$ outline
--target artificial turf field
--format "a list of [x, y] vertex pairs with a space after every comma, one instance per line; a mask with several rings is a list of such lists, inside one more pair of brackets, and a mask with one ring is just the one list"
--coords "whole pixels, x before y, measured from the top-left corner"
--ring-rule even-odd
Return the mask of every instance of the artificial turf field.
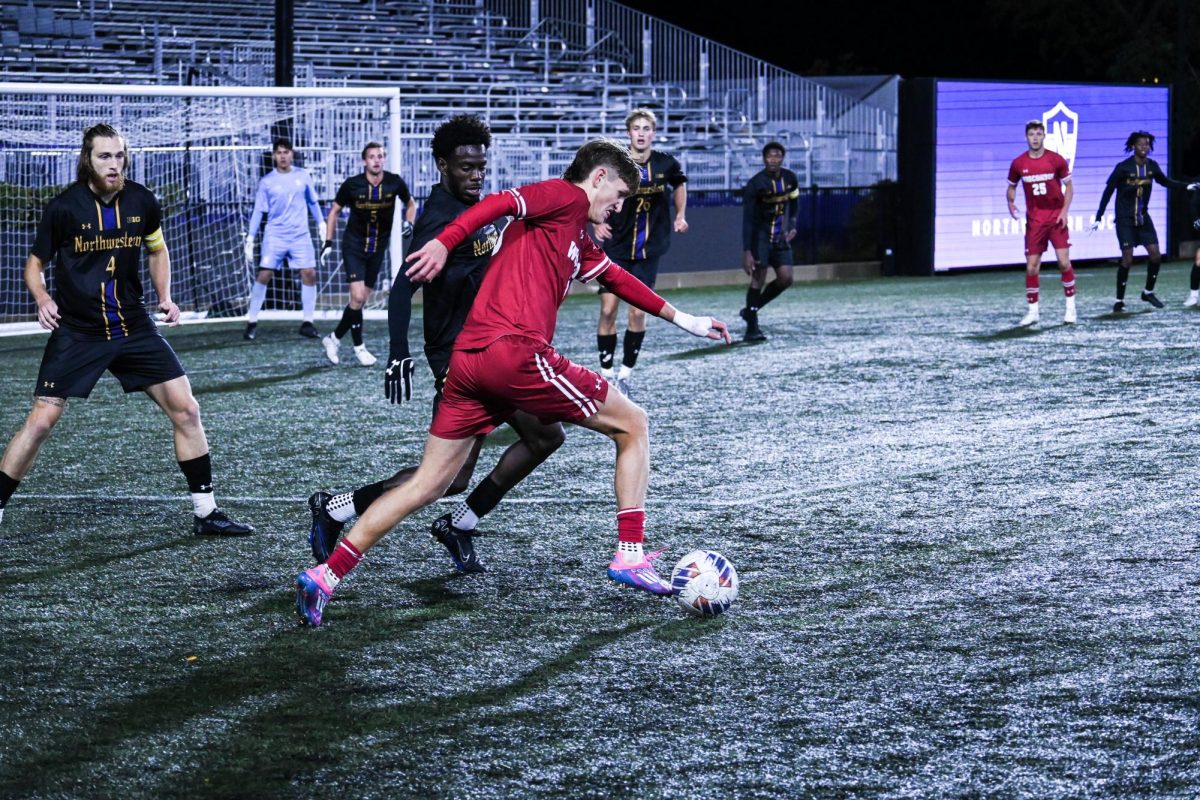
[[[1183, 309], [1188, 264], [1166, 265], [1158, 289], [1169, 308], [1153, 312], [1136, 298], [1143, 267], [1131, 279], [1131, 314], [1111, 315], [1112, 269], [1079, 270], [1079, 325], [1063, 327], [1057, 272], [1044, 275], [1041, 328], [1013, 329], [1025, 308], [1021, 273], [796, 285], [761, 315], [768, 343], [728, 347], [705, 344], [664, 323], [652, 324], [632, 388], [650, 416], [652, 459], [647, 536], [667, 564], [697, 546], [720, 550], [739, 567], [742, 595], [730, 614], [712, 621], [689, 618], [674, 603], [611, 584], [603, 574], [615, 537], [611, 443], [583, 428], [482, 524], [486, 576], [458, 576], [426, 530], [444, 504], [422, 512], [390, 535], [336, 593], [320, 629], [298, 628], [293, 612], [293, 576], [308, 563], [306, 495], [382, 477], [420, 456], [433, 391], [422, 361], [417, 402], [393, 408], [382, 397], [383, 322], [367, 323], [378, 366], [327, 366], [318, 342], [297, 337], [294, 323], [261, 323], [257, 342], [243, 342], [240, 322], [182, 327], [166, 333], [192, 376], [213, 451], [219, 501], [258, 527], [257, 536], [226, 541], [193, 538], [185, 485], [173, 458], [168, 422], [152, 403], [106, 377], [88, 401], [74, 401], [0, 524], [0, 795], [26, 797], [1066, 797], [1195, 797], [1200, 789], [1200, 691], [1197, 360], [1200, 313]], [[44, 337], [0, 338], [0, 432], [9, 437], [26, 414]], [[594, 363], [596, 299], [572, 296], [563, 307], [555, 345], [577, 361]], [[667, 293], [682, 309], [735, 320], [743, 292], [732, 288]], [[497, 432], [480, 458], [480, 477], [513, 437]]]

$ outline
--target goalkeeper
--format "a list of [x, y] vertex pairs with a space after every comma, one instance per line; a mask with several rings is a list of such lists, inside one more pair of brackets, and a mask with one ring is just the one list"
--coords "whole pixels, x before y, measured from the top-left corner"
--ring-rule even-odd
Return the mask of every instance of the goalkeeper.
[[[349, 208], [349, 217], [341, 245], [341, 255], [350, 294], [349, 301], [335, 330], [321, 340], [327, 357], [332, 364], [338, 364], [340, 342], [347, 332], [351, 333], [356, 359], [364, 366], [373, 366], [377, 361], [364, 344], [362, 309], [375, 285], [389, 245], [394, 219], [399, 210], [397, 199], [403, 204], [403, 233], [409, 237], [417, 206], [404, 180], [398, 175], [384, 170], [386, 156], [382, 144], [370, 141], [362, 151], [363, 173], [347, 178], [339, 189], [325, 223], [325, 235], [320, 256], [322, 267], [332, 249], [338, 218], [343, 208]], [[411, 294], [405, 282], [402, 292], [407, 313]], [[404, 321], [405, 332], [407, 328], [407, 316]]]
[[254, 242], [264, 215], [266, 220], [258, 272], [252, 287], [244, 338], [250, 340], [256, 337], [257, 318], [266, 298], [267, 287], [276, 271], [282, 269], [285, 261], [289, 267], [300, 270], [303, 319], [299, 334], [309, 338], [320, 337], [313, 323], [317, 296], [315, 255], [305, 210], [316, 220], [319, 236], [324, 240], [323, 219], [310, 178], [304, 169], [293, 164], [295, 155], [292, 144], [286, 137], [274, 140], [272, 154], [274, 169], [260, 180], [244, 246], [247, 264], [253, 266]]
[[[517, 411], [507, 422], [521, 438], [505, 450], [494, 470], [452, 511], [435, 520], [430, 533], [447, 548], [456, 567], [463, 572], [485, 572], [471, 541], [478, 520], [495, 508], [506, 493], [529, 474], [564, 442], [565, 436], [562, 423], [543, 424], [533, 415]], [[423, 288], [425, 351], [435, 384], [434, 413], [438, 407], [455, 339], [462, 328], [477, 293], [505, 220], [480, 227], [450, 253], [445, 269]], [[459, 115], [436, 128], [431, 144], [441, 181], [433, 186], [414, 231], [414, 247], [419, 249], [434, 238], [461, 213], [480, 201], [491, 138], [488, 126], [476, 116]], [[310, 542], [317, 562], [328, 559], [345, 524], [361, 514], [384, 492], [406, 482], [415, 472], [416, 466], [403, 468], [390, 478], [335, 495], [320, 491], [308, 498], [311, 513]], [[388, 299], [392, 344], [385, 379], [385, 394], [394, 404], [410, 400], [414, 363], [407, 350], [408, 311], [412, 292], [407, 277], [399, 271]], [[450, 496], [467, 490], [485, 436], [477, 436], [466, 462], [444, 494]]]

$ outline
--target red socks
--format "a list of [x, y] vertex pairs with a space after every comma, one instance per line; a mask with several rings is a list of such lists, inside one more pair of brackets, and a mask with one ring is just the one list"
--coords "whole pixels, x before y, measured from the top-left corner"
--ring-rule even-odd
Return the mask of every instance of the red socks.
[[1065, 296], [1070, 297], [1074, 296], [1075, 292], [1075, 272], [1072, 266], [1061, 273], [1061, 278]]
[[[1039, 275], [1032, 275], [1026, 274], [1026, 284], [1027, 300], [1029, 304], [1039, 303]], [[1073, 272], [1072, 279], [1073, 281]]]
[[340, 580], [361, 562], [363, 554], [344, 538], [338, 545], [330, 556], [326, 564], [332, 573]]
[[618, 536], [618, 542], [641, 543], [644, 538], [645, 511], [641, 508], [629, 508], [619, 510], [617, 514]]

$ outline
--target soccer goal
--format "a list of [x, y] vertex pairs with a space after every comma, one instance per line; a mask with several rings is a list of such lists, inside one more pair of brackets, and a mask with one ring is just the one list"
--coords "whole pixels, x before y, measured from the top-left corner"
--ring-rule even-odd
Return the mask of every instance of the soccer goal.
[[[361, 148], [372, 139], [387, 145], [390, 171], [401, 163], [400, 100], [397, 89], [360, 88], [188, 87], [181, 86], [26, 84], [0, 82], [0, 324], [28, 322], [36, 315], [23, 281], [23, 267], [45, 205], [74, 180], [83, 130], [100, 122], [112, 123], [125, 137], [130, 152], [126, 176], [154, 190], [163, 207], [163, 230], [172, 257], [172, 297], [191, 318], [218, 318], [245, 314], [253, 272], [245, 260], [242, 247], [258, 181], [271, 167], [271, 140], [287, 135], [295, 145], [298, 164], [310, 172], [325, 214], [342, 180], [362, 171]], [[338, 235], [333, 256], [318, 270], [321, 309], [340, 312], [348, 292], [341, 268]], [[299, 306], [298, 273], [285, 272], [272, 281], [266, 308], [286, 316]], [[378, 281], [372, 306], [385, 307], [391, 266]], [[400, 225], [395, 226], [390, 254], [401, 254]], [[156, 302], [148, 276], [142, 275], [148, 302]]]

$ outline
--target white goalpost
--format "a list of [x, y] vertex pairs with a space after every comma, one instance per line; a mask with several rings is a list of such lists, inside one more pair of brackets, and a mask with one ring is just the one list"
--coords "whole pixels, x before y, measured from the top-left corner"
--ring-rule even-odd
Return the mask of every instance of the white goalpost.
[[[0, 84], [0, 329], [22, 330], [36, 314], [23, 280], [23, 268], [46, 203], [73, 182], [84, 129], [99, 123], [110, 123], [125, 136], [130, 155], [126, 176], [154, 191], [163, 207], [163, 230], [172, 259], [172, 297], [191, 319], [241, 316], [245, 312], [254, 271], [245, 261], [242, 246], [259, 178], [271, 168], [271, 142], [280, 135], [294, 142], [298, 163], [311, 174], [324, 215], [343, 179], [362, 172], [361, 149], [370, 140], [387, 146], [389, 171], [401, 172], [400, 94], [395, 88], [193, 87], [179, 86], [19, 83]], [[340, 267], [340, 224], [333, 255], [318, 271], [319, 309], [339, 314], [349, 292]], [[285, 269], [272, 281], [264, 317], [289, 316], [299, 307], [298, 274]], [[384, 307], [392, 273], [390, 265], [381, 275], [370, 306]], [[401, 263], [400, 224], [394, 227], [389, 258]], [[143, 274], [149, 304], [156, 303], [151, 283]]]

